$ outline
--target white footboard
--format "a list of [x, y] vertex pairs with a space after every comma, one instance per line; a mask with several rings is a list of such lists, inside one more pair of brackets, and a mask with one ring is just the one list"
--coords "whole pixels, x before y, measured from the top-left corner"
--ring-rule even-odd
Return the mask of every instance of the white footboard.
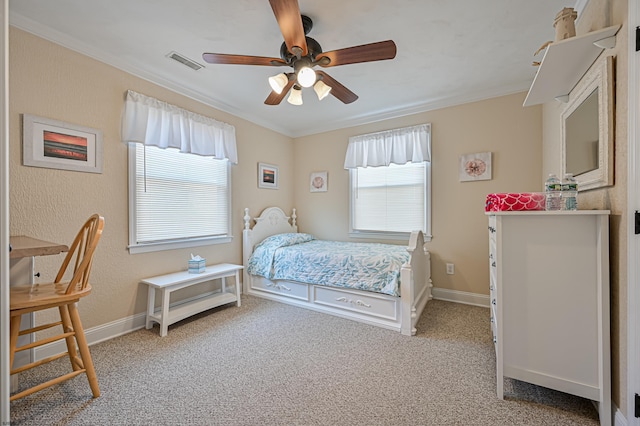
[[286, 216], [282, 210], [276, 207], [271, 207], [264, 210], [251, 230], [250, 224], [251, 220], [248, 209], [245, 208], [243, 238], [243, 262], [244, 266], [243, 287], [245, 293], [338, 316], [400, 332], [404, 335], [415, 335], [417, 322], [427, 303], [431, 299], [430, 256], [424, 245], [424, 237], [421, 231], [412, 232], [407, 249], [411, 256], [409, 261], [403, 265], [401, 272], [401, 297], [349, 289], [287, 281], [272, 281], [265, 278], [248, 274], [248, 260], [256, 244], [269, 236], [280, 233], [297, 232], [295, 208], [290, 218]]

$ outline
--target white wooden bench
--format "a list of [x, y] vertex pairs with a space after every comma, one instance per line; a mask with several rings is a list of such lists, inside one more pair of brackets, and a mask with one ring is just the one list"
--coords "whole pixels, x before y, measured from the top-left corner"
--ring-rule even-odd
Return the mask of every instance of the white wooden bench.
[[[154, 321], [160, 325], [160, 337], [166, 336], [169, 325], [206, 310], [226, 304], [236, 302], [237, 306], [241, 306], [239, 275], [244, 266], [225, 263], [214, 265], [208, 265], [202, 273], [195, 274], [184, 271], [143, 279], [141, 283], [148, 285], [148, 297], [146, 321], [146, 329], [151, 329]], [[191, 286], [221, 278], [221, 290], [211, 291], [175, 304], [170, 304], [170, 296], [172, 292]], [[227, 288], [226, 281], [230, 276], [235, 278], [233, 293]], [[161, 299], [161, 306], [157, 310], [155, 306], [156, 289], [160, 291]]]

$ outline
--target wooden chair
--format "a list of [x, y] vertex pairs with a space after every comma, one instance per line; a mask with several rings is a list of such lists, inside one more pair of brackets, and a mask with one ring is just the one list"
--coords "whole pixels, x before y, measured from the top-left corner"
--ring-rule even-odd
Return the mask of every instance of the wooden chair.
[[[94, 398], [100, 396], [99, 386], [84, 332], [77, 309], [77, 301], [91, 292], [89, 279], [94, 253], [104, 227], [104, 218], [96, 214], [88, 219], [76, 236], [59, 270], [54, 282], [29, 286], [14, 286], [10, 288], [10, 355], [11, 375], [42, 365], [68, 355], [73, 371], [10, 396], [12, 401], [85, 373], [88, 379]], [[17, 368], [12, 367], [16, 351], [27, 350], [62, 339], [66, 339], [67, 351]], [[60, 314], [60, 321], [49, 323], [20, 331], [21, 315], [57, 307]], [[62, 332], [52, 337], [46, 337], [31, 343], [17, 347], [18, 339], [20, 335], [38, 332], [58, 325], [62, 325]], [[65, 275], [71, 275], [70, 281], [63, 281]], [[76, 343], [80, 354], [76, 351]]]

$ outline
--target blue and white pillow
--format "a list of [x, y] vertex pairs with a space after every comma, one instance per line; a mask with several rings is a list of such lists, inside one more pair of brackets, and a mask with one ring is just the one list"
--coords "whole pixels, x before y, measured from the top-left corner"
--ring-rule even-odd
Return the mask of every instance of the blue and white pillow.
[[277, 249], [281, 247], [285, 247], [310, 241], [315, 239], [314, 235], [303, 233], [281, 233], [266, 238], [255, 247], [252, 255], [249, 260], [248, 268], [247, 270], [249, 274], [263, 276], [269, 279], [273, 278], [272, 270], [273, 258]]

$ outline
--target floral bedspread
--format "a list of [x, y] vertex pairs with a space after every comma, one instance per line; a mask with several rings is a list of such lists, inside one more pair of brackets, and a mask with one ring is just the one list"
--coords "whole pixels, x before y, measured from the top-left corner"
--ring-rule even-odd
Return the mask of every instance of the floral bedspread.
[[280, 279], [338, 287], [344, 287], [399, 296], [400, 269], [403, 264], [409, 261], [410, 256], [405, 246], [387, 244], [342, 242], [319, 240], [308, 234], [280, 234], [267, 238], [256, 246], [248, 264], [248, 273], [255, 275], [259, 275], [272, 280]]

